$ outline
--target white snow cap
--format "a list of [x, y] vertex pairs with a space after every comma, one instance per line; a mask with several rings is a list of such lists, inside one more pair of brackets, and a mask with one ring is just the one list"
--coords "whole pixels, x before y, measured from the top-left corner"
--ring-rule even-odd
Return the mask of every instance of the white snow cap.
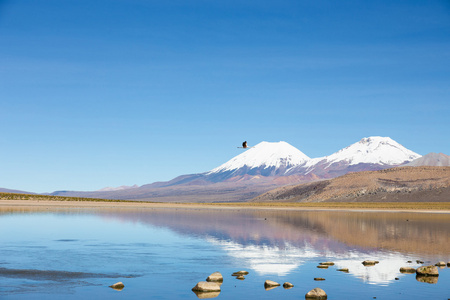
[[345, 161], [351, 165], [355, 165], [361, 163], [384, 164], [393, 165], [402, 163], [406, 161], [411, 161], [422, 156], [408, 149], [407, 149], [395, 141], [388, 137], [373, 136], [371, 137], [364, 138], [357, 142], [331, 155], [321, 158], [326, 160], [331, 164], [336, 162]]
[[234, 170], [247, 166], [249, 168], [257, 168], [262, 167], [266, 168], [273, 167], [279, 168], [280, 167], [289, 167], [301, 165], [310, 160], [310, 158], [296, 148], [283, 141], [278, 142], [262, 142], [229, 160], [229, 161], [210, 171], [208, 174]]

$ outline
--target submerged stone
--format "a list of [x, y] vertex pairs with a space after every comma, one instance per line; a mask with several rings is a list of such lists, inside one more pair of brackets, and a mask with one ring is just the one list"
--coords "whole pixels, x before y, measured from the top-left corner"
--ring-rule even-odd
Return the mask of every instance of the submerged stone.
[[416, 269], [411, 267], [401, 267], [400, 269], [400, 273], [412, 274], [416, 273]]
[[202, 282], [198, 282], [196, 286], [193, 289], [192, 287], [192, 291], [203, 292], [220, 292], [221, 290], [220, 285], [214, 282], [200, 281]]
[[323, 290], [320, 288], [314, 288], [314, 289], [308, 292], [305, 296], [306, 299], [327, 299], [327, 295], [324, 290]]
[[247, 275], [250, 273], [247, 271], [241, 270], [243, 271], [234, 272], [232, 275], [232, 276]]
[[264, 284], [265, 287], [273, 287], [280, 286], [280, 284], [274, 281], [270, 280], [266, 280]]
[[346, 272], [344, 273], [349, 273], [349, 269], [347, 268], [340, 268], [342, 269], [337, 269], [337, 271]]
[[118, 282], [114, 284], [110, 286], [108, 286], [114, 289], [119, 291], [122, 290], [123, 290], [124, 286], [125, 285], [121, 282]]
[[361, 263], [365, 266], [372, 266], [379, 263], [379, 261], [371, 260], [366, 260]]
[[435, 266], [424, 266], [417, 268], [416, 272], [418, 274], [416, 275], [429, 276], [439, 276], [438, 268]]
[[221, 273], [219, 272], [215, 272], [213, 273], [209, 276], [207, 277], [206, 281], [210, 282], [223, 281], [223, 277]]

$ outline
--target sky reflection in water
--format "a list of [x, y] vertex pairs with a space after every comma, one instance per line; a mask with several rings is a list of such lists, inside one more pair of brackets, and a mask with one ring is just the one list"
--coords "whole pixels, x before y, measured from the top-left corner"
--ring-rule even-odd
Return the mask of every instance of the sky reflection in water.
[[[354, 299], [380, 297], [390, 299], [415, 298], [429, 294], [441, 298], [450, 297], [448, 285], [450, 276], [448, 268], [441, 269], [437, 284], [419, 283], [413, 275], [399, 273], [399, 268], [405, 266], [417, 267], [416, 259], [432, 263], [450, 260], [450, 218], [448, 214], [334, 212], [314, 212], [239, 210], [185, 209], [60, 209], [49, 212], [40, 208], [20, 210], [0, 208], [0, 277], [3, 283], [0, 289], [0, 299], [26, 299], [30, 297], [51, 299], [68, 298], [143, 298], [149, 296], [164, 299], [198, 299], [190, 289], [213, 272], [220, 271], [225, 278], [219, 298], [230, 299], [252, 296], [263, 299], [304, 297], [305, 293], [315, 287], [322, 287], [328, 294], [330, 299], [347, 299], [349, 288]], [[281, 287], [266, 292], [262, 285], [267, 278], [282, 283], [288, 280], [296, 286], [289, 291]], [[229, 276], [234, 272], [242, 269], [251, 272], [243, 282]], [[118, 281], [124, 282], [126, 288], [120, 293], [107, 287]], [[380, 261], [375, 267], [365, 267], [360, 263], [368, 258]], [[334, 261], [336, 266], [318, 270], [317, 265], [323, 261]], [[349, 268], [349, 273], [336, 272], [337, 268]], [[324, 277], [326, 281], [316, 282], [313, 277]]]

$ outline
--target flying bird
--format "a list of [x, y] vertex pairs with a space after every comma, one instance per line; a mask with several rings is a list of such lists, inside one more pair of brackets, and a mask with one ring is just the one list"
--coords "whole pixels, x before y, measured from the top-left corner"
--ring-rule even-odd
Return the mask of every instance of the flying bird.
[[247, 142], [248, 141], [244, 141], [242, 144], [242, 147], [238, 147], [238, 148], [249, 149], [254, 147], [248, 147]]

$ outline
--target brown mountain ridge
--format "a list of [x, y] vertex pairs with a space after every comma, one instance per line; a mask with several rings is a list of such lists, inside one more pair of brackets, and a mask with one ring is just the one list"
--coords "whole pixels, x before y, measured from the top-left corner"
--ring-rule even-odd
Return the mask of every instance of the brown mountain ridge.
[[439, 202], [450, 201], [450, 167], [437, 167], [421, 166], [419, 167], [400, 167], [375, 171], [370, 171], [350, 173], [336, 178], [277, 188], [252, 199], [253, 202], [265, 202], [269, 201], [278, 202], [423, 202]]

